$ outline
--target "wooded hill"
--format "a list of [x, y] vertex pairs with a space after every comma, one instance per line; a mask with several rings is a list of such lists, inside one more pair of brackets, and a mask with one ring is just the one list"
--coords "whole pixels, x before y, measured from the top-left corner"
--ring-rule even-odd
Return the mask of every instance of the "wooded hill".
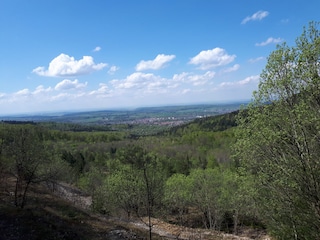
[[[240, 206], [237, 202], [233, 204], [235, 192], [243, 179], [236, 175], [235, 167], [230, 158], [230, 148], [235, 139], [233, 131], [236, 113], [231, 113], [225, 115], [196, 120], [183, 126], [173, 128], [155, 135], [143, 136], [133, 139], [130, 133], [110, 131], [69, 131], [63, 123], [48, 124], [36, 123], [1, 122], [1, 172], [5, 177], [9, 172], [15, 180], [15, 188], [6, 190], [14, 194], [14, 203], [17, 207], [24, 208], [28, 203], [28, 191], [31, 185], [42, 183], [51, 184], [62, 181], [78, 187], [93, 197], [92, 211], [109, 216], [130, 218], [151, 217], [156, 217], [190, 227], [200, 227], [231, 232], [238, 232], [238, 225], [262, 226], [260, 220], [246, 212], [237, 210], [236, 225], [233, 218], [234, 206]], [[152, 229], [152, 222], [146, 224]]]

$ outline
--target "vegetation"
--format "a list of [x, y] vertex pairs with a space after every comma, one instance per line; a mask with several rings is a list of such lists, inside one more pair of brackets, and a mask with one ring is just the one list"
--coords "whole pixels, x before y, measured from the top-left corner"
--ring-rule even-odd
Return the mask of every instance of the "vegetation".
[[[15, 149], [15, 152], [32, 152], [35, 147], [39, 154], [36, 159], [39, 163], [39, 173], [46, 173], [48, 177], [34, 178], [40, 180], [29, 182], [32, 184], [44, 181], [54, 184], [55, 181], [63, 181], [76, 185], [93, 197], [92, 211], [109, 216], [121, 216], [130, 220], [137, 218], [142, 220], [148, 228], [150, 234], [154, 226], [153, 217], [165, 219], [170, 217], [172, 222], [194, 227], [203, 227], [218, 230], [232, 231], [233, 220], [228, 217], [232, 214], [233, 208], [238, 204], [234, 199], [228, 204], [224, 204], [230, 193], [224, 191], [224, 178], [235, 181], [235, 170], [230, 159], [230, 145], [234, 142], [233, 127], [235, 123], [233, 113], [229, 116], [207, 118], [208, 123], [204, 125], [196, 123], [187, 125], [175, 130], [152, 136], [146, 136], [133, 139], [126, 132], [105, 131], [101, 132], [93, 131], [86, 132], [72, 131], [59, 129], [59, 123], [53, 129], [52, 125], [38, 124], [29, 124], [1, 123], [3, 131], [2, 137], [4, 149]], [[178, 182], [179, 186], [173, 186], [175, 176], [181, 176], [189, 182], [184, 192], [190, 197], [184, 200], [178, 200], [171, 194], [176, 194], [175, 189], [183, 184]], [[2, 155], [4, 171], [15, 176], [15, 171], [8, 164], [14, 156], [7, 150], [8, 154]], [[10, 145], [10, 138], [23, 139], [21, 132], [28, 136], [28, 141], [22, 141], [31, 145]], [[56, 166], [54, 176], [42, 171], [42, 166], [47, 166], [46, 170], [52, 169], [48, 166]], [[220, 131], [218, 126], [216, 131], [208, 131], [209, 125], [213, 126], [220, 124], [226, 131]], [[240, 214], [236, 224], [242, 224], [242, 218]], [[232, 123], [220, 119], [233, 119]], [[209, 196], [205, 203], [201, 197]], [[214, 185], [210, 184], [212, 180], [217, 181]], [[25, 151], [26, 146], [30, 147]], [[48, 165], [48, 161], [53, 164]], [[167, 187], [171, 183], [171, 188]], [[201, 206], [206, 203], [206, 207]]]
[[[68, 115], [69, 122], [35, 122], [3, 121], [0, 125], [0, 172], [2, 191], [13, 195], [13, 205], [7, 203], [0, 206], [6, 214], [2, 216], [11, 218], [10, 211], [26, 213], [23, 208], [33, 207], [35, 195], [31, 189], [47, 186], [54, 188], [55, 184], [62, 182], [78, 187], [92, 197], [91, 213], [97, 213], [105, 217], [122, 218], [128, 221], [141, 220], [148, 231], [148, 238], [152, 239], [156, 218], [187, 227], [200, 228], [237, 234], [242, 234], [243, 230], [249, 228], [268, 233], [277, 239], [319, 239], [320, 225], [320, 167], [319, 163], [320, 101], [320, 79], [319, 75], [320, 43], [318, 23], [311, 23], [292, 48], [282, 43], [270, 56], [267, 64], [261, 75], [261, 82], [252, 102], [245, 109], [217, 116], [203, 117], [162, 131], [151, 129], [144, 131], [141, 124], [137, 128], [130, 123], [92, 125], [87, 123], [103, 118], [105, 113], [99, 112], [93, 120], [86, 112], [81, 114], [86, 120], [82, 126], [74, 121], [74, 115]], [[49, 226], [49, 235], [54, 239], [80, 238], [80, 235], [54, 234]], [[148, 109], [140, 109], [139, 114], [156, 114]], [[53, 209], [49, 202], [42, 202], [44, 209]], [[163, 108], [156, 108], [156, 113], [166, 114]], [[179, 107], [182, 115], [191, 110]], [[41, 211], [35, 218], [43, 219], [40, 214], [49, 214]], [[100, 233], [91, 239], [101, 239]], [[53, 225], [61, 232], [60, 226]]]
[[258, 194], [259, 209], [270, 233], [278, 239], [320, 239], [320, 178], [319, 151], [320, 103], [319, 99], [320, 91], [319, 61], [320, 57], [320, 40], [319, 23], [312, 22], [309, 26], [296, 41], [296, 47], [289, 47], [285, 43], [279, 46], [270, 56], [267, 64], [261, 75], [261, 80], [258, 91], [254, 93], [254, 101], [245, 111], [240, 112], [237, 134], [236, 154], [238, 159], [245, 168], [247, 173], [252, 174]]

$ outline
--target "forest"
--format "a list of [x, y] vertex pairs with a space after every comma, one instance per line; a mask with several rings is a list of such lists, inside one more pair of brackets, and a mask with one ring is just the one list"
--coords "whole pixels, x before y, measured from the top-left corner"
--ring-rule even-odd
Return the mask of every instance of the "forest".
[[270, 55], [266, 66], [262, 73], [258, 91], [253, 93], [253, 101], [238, 111], [221, 115], [197, 119], [191, 122], [165, 129], [153, 134], [133, 135], [127, 131], [91, 128], [87, 126], [81, 131], [71, 131], [66, 123], [9, 122], [0, 122], [0, 175], [2, 183], [14, 178], [13, 203], [17, 208], [25, 208], [28, 204], [28, 191], [33, 184], [43, 184], [53, 187], [56, 183], [64, 182], [77, 187], [92, 197], [91, 211], [107, 217], [120, 217], [128, 220], [136, 218], [143, 219], [151, 235], [154, 218], [187, 227], [208, 229], [237, 234], [247, 227], [266, 232], [275, 239], [320, 239], [320, 164], [319, 160], [320, 122], [320, 72], [319, 68], [320, 52], [320, 36], [317, 23], [311, 22], [297, 39], [296, 46], [290, 47], [285, 44], [280, 45]]

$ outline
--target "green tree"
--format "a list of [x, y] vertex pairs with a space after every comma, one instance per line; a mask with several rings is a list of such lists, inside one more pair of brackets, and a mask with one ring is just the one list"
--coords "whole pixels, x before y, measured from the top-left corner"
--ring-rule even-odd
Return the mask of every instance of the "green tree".
[[168, 178], [165, 184], [164, 195], [164, 200], [169, 210], [173, 210], [178, 211], [180, 224], [183, 225], [184, 221], [183, 220], [183, 213], [186, 212], [187, 208], [190, 206], [192, 193], [191, 192], [191, 185], [190, 178], [187, 176], [183, 174], [175, 174]]
[[120, 209], [125, 212], [129, 219], [133, 214], [137, 214], [140, 210], [142, 199], [142, 180], [129, 166], [125, 166], [121, 169], [107, 177], [106, 182], [104, 186], [106, 198], [100, 200], [104, 201], [103, 206], [104, 206], [103, 210], [109, 212], [114, 213], [118, 213]]
[[196, 169], [192, 171], [189, 176], [192, 186], [191, 190], [192, 194], [191, 203], [195, 206], [203, 213], [203, 219], [204, 227], [212, 229], [220, 230], [221, 224], [223, 220], [224, 210], [222, 207], [220, 199], [221, 199], [221, 192], [223, 184], [223, 176], [220, 169], [217, 168], [213, 169]]
[[8, 126], [7, 127], [9, 131], [5, 138], [5, 144], [4, 151], [10, 173], [15, 177], [16, 181], [14, 193], [15, 199], [15, 205], [22, 208], [25, 206], [27, 193], [31, 184], [36, 183], [54, 181], [58, 178], [59, 173], [63, 166], [59, 164], [57, 158], [49, 151], [49, 147], [45, 143], [44, 137], [45, 133], [43, 129], [30, 125]]
[[280, 239], [320, 239], [320, 164], [319, 160], [320, 150], [319, 145], [320, 139], [320, 33], [318, 28], [319, 23], [311, 22], [308, 28], [304, 28], [302, 35], [296, 41], [296, 46], [290, 48], [285, 42], [270, 54], [266, 67], [262, 72], [258, 91], [253, 93], [253, 102], [239, 114], [238, 121], [237, 142], [235, 146], [235, 155], [238, 161], [246, 167], [255, 178], [256, 186], [259, 190], [261, 209], [270, 231], [275, 236]]
[[224, 228], [229, 231], [229, 225], [233, 226], [233, 233], [238, 235], [238, 226], [243, 225], [245, 219], [252, 219], [252, 221], [244, 224], [253, 225], [259, 223], [256, 203], [254, 200], [256, 197], [256, 191], [253, 185], [253, 181], [251, 177], [246, 174], [242, 173], [241, 169], [237, 169], [237, 171], [230, 169], [226, 169], [222, 172], [223, 178], [221, 188], [221, 194], [219, 200], [219, 204], [221, 208], [225, 213], [224, 221], [226, 226]]
[[163, 167], [157, 156], [151, 153], [147, 153], [142, 147], [133, 145], [128, 147], [121, 152], [119, 156], [122, 163], [118, 170], [112, 173], [107, 177], [105, 186], [104, 187], [105, 190], [99, 189], [100, 193], [106, 196], [106, 204], [105, 205], [101, 203], [101, 195], [98, 194], [95, 199], [95, 206], [99, 206], [104, 208], [104, 210], [109, 211], [110, 207], [115, 212], [118, 210], [124, 210], [129, 218], [134, 214], [141, 219], [146, 216], [148, 220], [144, 221], [149, 229], [149, 238], [152, 239], [152, 229], [153, 225], [150, 217], [156, 216], [156, 210], [160, 210], [163, 194], [164, 181], [165, 177], [163, 171]]
[[152, 229], [153, 225], [151, 219], [151, 217], [155, 216], [155, 210], [160, 208], [163, 196], [164, 180], [164, 176], [162, 171], [163, 169], [159, 160], [157, 156], [151, 153], [146, 153], [140, 161], [138, 165], [138, 170], [142, 177], [143, 188], [142, 195], [142, 203], [146, 210], [146, 213], [148, 218], [147, 225], [149, 229], [149, 239], [152, 240]]

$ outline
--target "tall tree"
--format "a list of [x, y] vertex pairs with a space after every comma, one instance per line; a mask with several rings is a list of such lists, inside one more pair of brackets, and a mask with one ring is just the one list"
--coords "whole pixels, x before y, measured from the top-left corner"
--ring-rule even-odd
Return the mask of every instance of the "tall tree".
[[260, 195], [262, 210], [263, 215], [272, 234], [281, 239], [320, 239], [320, 163], [319, 159], [320, 153], [320, 58], [320, 38], [319, 23], [311, 22], [308, 28], [304, 28], [302, 34], [296, 41], [296, 46], [290, 48], [285, 42], [269, 55], [267, 64], [260, 77], [259, 89], [253, 95], [253, 102], [245, 109], [240, 112], [238, 119], [239, 125], [237, 135], [238, 140], [235, 146], [236, 156], [240, 162], [255, 176]]

